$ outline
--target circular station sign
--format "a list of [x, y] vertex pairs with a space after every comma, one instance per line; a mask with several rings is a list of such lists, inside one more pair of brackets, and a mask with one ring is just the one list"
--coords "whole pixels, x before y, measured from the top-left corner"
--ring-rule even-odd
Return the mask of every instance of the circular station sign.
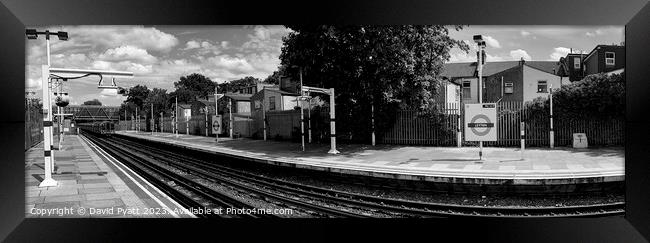
[[212, 118], [212, 132], [215, 133], [221, 133], [221, 116], [219, 115], [213, 115]]
[[484, 114], [478, 114], [471, 119], [470, 124], [468, 124], [468, 125], [473, 133], [479, 136], [484, 136], [489, 134], [491, 130], [494, 126], [494, 124], [489, 118], [489, 117]]
[[465, 104], [465, 141], [497, 141], [497, 133], [496, 104], [492, 103], [486, 103], [482, 104]]

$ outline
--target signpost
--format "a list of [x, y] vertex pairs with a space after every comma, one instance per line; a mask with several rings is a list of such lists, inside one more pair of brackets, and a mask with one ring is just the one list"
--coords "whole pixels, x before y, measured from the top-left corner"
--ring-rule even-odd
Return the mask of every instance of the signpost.
[[[496, 103], [485, 103], [481, 104], [465, 104], [465, 141], [477, 141], [481, 142], [486, 141], [497, 141], [497, 126], [496, 107]], [[482, 159], [482, 145], [479, 154], [480, 159]]]
[[221, 133], [222, 123], [221, 119], [221, 115], [213, 115], [212, 118], [212, 133], [217, 134], [217, 135]]

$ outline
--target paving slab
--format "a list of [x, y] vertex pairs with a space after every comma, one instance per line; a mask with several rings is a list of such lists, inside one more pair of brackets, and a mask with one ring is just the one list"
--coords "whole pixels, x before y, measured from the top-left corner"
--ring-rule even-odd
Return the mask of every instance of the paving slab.
[[[123, 173], [119, 173], [107, 163], [107, 159], [97, 154], [80, 136], [70, 135], [65, 137], [60, 150], [54, 150], [55, 165], [52, 177], [59, 183], [56, 187], [37, 187], [44, 176], [43, 145], [36, 146], [25, 152], [26, 212], [26, 217], [51, 218], [127, 217], [160, 217], [155, 215], [123, 215], [117, 214], [117, 209], [139, 209], [141, 213], [144, 208], [161, 207], [161, 205], [149, 195], [143, 192]], [[84, 214], [80, 213], [81, 208], [85, 208]], [[90, 210], [94, 210], [95, 214], [91, 214]], [[107, 213], [111, 211], [116, 213]]]
[[117, 134], [168, 144], [179, 147], [202, 151], [270, 164], [344, 173], [379, 177], [443, 182], [464, 180], [468, 183], [502, 184], [506, 179], [512, 183], [522, 185], [567, 184], [592, 183], [596, 181], [624, 181], [624, 149], [620, 147], [609, 147], [586, 149], [558, 148], [527, 148], [522, 159], [519, 148], [485, 147], [483, 160], [478, 159], [478, 147], [436, 147], [381, 145], [377, 146], [363, 145], [340, 145], [336, 148], [342, 153], [336, 155], [328, 154], [329, 144], [307, 144], [305, 152], [301, 151], [299, 143], [257, 140], [241, 138], [237, 139], [220, 138], [218, 143], [211, 137], [187, 135], [173, 135], [166, 133], [148, 133], [129, 131], [118, 131]]

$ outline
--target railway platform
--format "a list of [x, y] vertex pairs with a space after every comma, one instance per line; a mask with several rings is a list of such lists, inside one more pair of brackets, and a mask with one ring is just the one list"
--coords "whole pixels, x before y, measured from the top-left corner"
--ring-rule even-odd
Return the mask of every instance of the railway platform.
[[618, 147], [587, 149], [557, 148], [534, 148], [526, 149], [522, 161], [520, 150], [516, 148], [484, 148], [482, 161], [478, 157], [478, 147], [426, 147], [383, 145], [374, 146], [366, 145], [350, 145], [340, 144], [337, 148], [341, 153], [337, 155], [327, 154], [330, 144], [307, 144], [305, 153], [301, 151], [299, 143], [268, 141], [245, 139], [236, 139], [220, 138], [218, 143], [211, 137], [164, 133], [158, 133], [127, 131], [118, 131], [116, 134], [168, 144], [179, 147], [239, 158], [269, 164], [364, 176], [445, 183], [485, 185], [527, 185], [546, 186], [603, 183], [624, 181], [624, 148]]
[[26, 218], [74, 218], [113, 217], [122, 218], [193, 217], [188, 211], [134, 173], [127, 167], [117, 161], [109, 155], [81, 136], [77, 135], [67, 135], [61, 145], [55, 143], [54, 148], [61, 148], [53, 151], [55, 162], [52, 177], [58, 182], [58, 186], [42, 188], [38, 186], [44, 175], [43, 148], [41, 143], [25, 152]]

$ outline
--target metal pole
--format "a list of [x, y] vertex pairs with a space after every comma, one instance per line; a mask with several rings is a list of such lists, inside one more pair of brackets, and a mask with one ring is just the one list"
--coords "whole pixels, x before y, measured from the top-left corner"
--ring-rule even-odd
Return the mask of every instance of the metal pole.
[[304, 113], [301, 99], [303, 95], [302, 89], [303, 83], [302, 73], [302, 69], [301, 67], [299, 72], [300, 82], [300, 89], [299, 93], [300, 95], [298, 99], [300, 110], [301, 131], [301, 135], [302, 149], [303, 153], [305, 150], [305, 143], [304, 124]]
[[136, 105], [136, 115], [135, 119], [136, 129], [136, 133], [139, 132], [139, 119], [138, 108]]
[[[215, 118], [219, 119], [218, 118], [218, 83], [215, 87]], [[215, 132], [215, 140], [218, 144], [218, 136], [219, 136], [218, 132], [219, 131]], [[216, 121], [212, 121], [213, 123]]]
[[[59, 141], [58, 148], [59, 150], [62, 148], [63, 134], [63, 130], [62, 132], [63, 126], [63, 119], [61, 107], [60, 108], [57, 104], [57, 110], [59, 118], [58, 120], [59, 134]], [[58, 81], [58, 85], [57, 88], [58, 90], [57, 97], [59, 97], [61, 96], [62, 88], [62, 81]]]
[[309, 143], [312, 143], [312, 138], [311, 121], [311, 97], [309, 94], [310, 98], [307, 100], [309, 101], [308, 106], [308, 140]]
[[163, 112], [160, 112], [160, 132], [163, 133], [164, 133], [164, 121]]
[[206, 106], [205, 109], [205, 131], [206, 137], [209, 136], [208, 129], [208, 110]]
[[179, 117], [178, 110], [178, 100], [176, 96], [175, 101], [175, 108], [174, 125], [174, 131], [177, 138], [178, 136], [178, 115]]
[[549, 136], [550, 148], [554, 148], [554, 139], [553, 114], [553, 106], [552, 83], [549, 88], [549, 94], [550, 112], [550, 132]]
[[520, 154], [521, 156], [521, 160], [525, 159], [524, 158], [525, 142], [525, 123], [523, 122], [521, 122], [520, 125], [521, 144]]
[[232, 117], [232, 99], [230, 99], [228, 103], [229, 113], [229, 136], [231, 140], [233, 137], [233, 125], [234, 125]]
[[265, 142], [267, 139], [267, 130], [266, 121], [265, 110], [264, 99], [262, 99], [261, 103], [262, 107], [263, 125], [263, 136]]
[[186, 131], [186, 135], [189, 135], [189, 117], [187, 116], [185, 116], [186, 120], [185, 118], [186, 122], [185, 123]]
[[155, 122], [154, 115], [153, 106], [153, 102], [151, 105], [151, 135], [155, 134], [154, 133], [154, 128]]
[[[47, 109], [50, 110], [50, 114], [54, 112], [54, 111], [49, 109], [51, 109], [51, 99], [52, 98], [50, 93], [52, 90], [52, 83], [50, 79], [49, 81], [49, 68], [51, 65], [50, 43], [50, 41], [49, 30], [47, 30], [46, 33], [46, 42], [47, 62], [48, 76], [43, 77], [47, 79], [47, 84], [48, 94], [47, 96], [50, 101], [49, 100]], [[49, 144], [51, 148], [52, 150], [53, 148], [53, 143], [54, 139], [53, 126], [49, 131], [50, 139]], [[52, 167], [54, 163], [54, 157], [52, 154]], [[53, 120], [51, 116], [49, 122]], [[43, 86], [44, 90], [46, 86]]]
[[[52, 127], [51, 106], [49, 94], [50, 92], [49, 83], [49, 65], [42, 65], [42, 82], [43, 104], [43, 108], [44, 114], [43, 118], [44, 140], [43, 144], [44, 148], [44, 165], [45, 177], [43, 181], [39, 184], [39, 187], [50, 187], [57, 186], [58, 182], [53, 179], [52, 176], [54, 157], [52, 156], [51, 145], [52, 135], [51, 133]], [[48, 46], [48, 58], [49, 56], [49, 44]], [[49, 64], [49, 57], [48, 62]]]
[[371, 101], [371, 116], [372, 140], [372, 146], [374, 146], [376, 145], [375, 128], [374, 109], [374, 102]]
[[336, 150], [336, 139], [335, 118], [335, 97], [334, 88], [330, 88], [329, 94], [330, 96], [330, 124], [331, 148], [328, 152], [328, 153], [333, 154], [337, 154], [340, 152]]
[[[479, 104], [482, 104], [482, 79], [483, 59], [483, 46], [480, 44], [478, 44], [479, 48], [478, 69], [478, 88], [479, 90], [478, 94]], [[479, 140], [479, 145], [480, 149], [479, 154], [479, 160], [482, 160], [483, 142]]]

